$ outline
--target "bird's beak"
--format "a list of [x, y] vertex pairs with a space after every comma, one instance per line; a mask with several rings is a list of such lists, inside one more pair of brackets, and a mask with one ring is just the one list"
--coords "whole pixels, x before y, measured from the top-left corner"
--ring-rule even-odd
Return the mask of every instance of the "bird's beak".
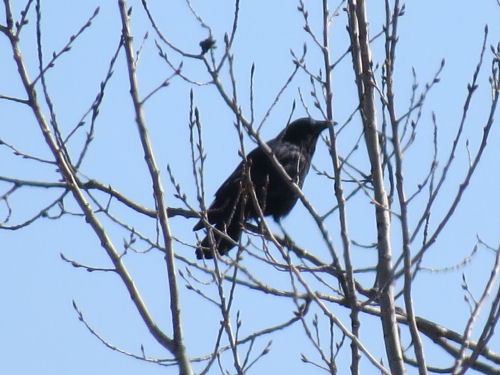
[[[320, 128], [321, 129], [320, 132], [329, 127], [330, 121], [318, 121], [320, 120], [316, 121], [316, 126]], [[335, 123], [337, 122], [333, 122], [333, 125], [337, 124]]]

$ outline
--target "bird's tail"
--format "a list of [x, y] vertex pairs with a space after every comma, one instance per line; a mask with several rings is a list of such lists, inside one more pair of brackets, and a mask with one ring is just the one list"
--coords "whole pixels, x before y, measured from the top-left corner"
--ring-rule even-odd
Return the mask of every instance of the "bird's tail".
[[222, 232], [225, 232], [233, 241], [220, 235], [212, 230], [214, 242], [210, 241], [209, 235], [206, 236], [200, 243], [196, 249], [196, 255], [197, 259], [212, 259], [214, 256], [214, 251], [217, 251], [219, 255], [224, 255], [235, 246], [235, 243], [238, 243], [241, 236], [242, 229], [241, 224], [234, 221], [226, 230], [219, 225], [215, 225], [215, 228]]

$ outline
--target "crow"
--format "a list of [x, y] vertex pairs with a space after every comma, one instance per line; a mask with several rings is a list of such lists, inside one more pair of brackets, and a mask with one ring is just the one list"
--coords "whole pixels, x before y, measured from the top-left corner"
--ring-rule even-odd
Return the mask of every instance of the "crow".
[[[287, 215], [295, 205], [298, 197], [273, 164], [271, 158], [258, 146], [246, 156], [246, 161], [242, 161], [220, 187], [215, 194], [215, 199], [208, 209], [207, 216], [208, 222], [218, 230], [227, 234], [232, 241], [213, 231], [214, 244], [219, 254], [224, 255], [239, 241], [243, 227], [247, 220], [259, 218], [255, 197], [262, 213], [266, 216], [272, 215], [275, 221]], [[267, 142], [272, 152], [292, 180], [301, 188], [309, 169], [318, 138], [321, 132], [328, 127], [328, 122], [315, 120], [308, 118], [300, 118], [290, 123], [279, 133], [277, 137]], [[197, 258], [214, 258], [213, 250], [208, 233], [195, 250]], [[202, 219], [193, 228], [193, 232], [206, 227]], [[255, 195], [250, 191], [253, 187]]]

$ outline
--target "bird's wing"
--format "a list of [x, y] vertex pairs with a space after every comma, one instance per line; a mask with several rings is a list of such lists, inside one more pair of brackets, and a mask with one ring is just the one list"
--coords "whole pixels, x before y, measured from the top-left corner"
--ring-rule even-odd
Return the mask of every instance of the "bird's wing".
[[[229, 214], [233, 210], [234, 206], [237, 202], [240, 191], [244, 167], [244, 163], [242, 160], [229, 177], [224, 181], [215, 194], [215, 198], [208, 210], [208, 221], [212, 224], [221, 223]], [[250, 169], [252, 169], [252, 176], [253, 182], [262, 185], [263, 178], [258, 177], [266, 175], [259, 169], [269, 170], [270, 166], [270, 161], [261, 148], [257, 147], [247, 155], [247, 159], [250, 164]], [[194, 231], [201, 229], [205, 226], [201, 220], [193, 227]], [[267, 144], [272, 148], [274, 140]]]
[[303, 175], [305, 170], [309, 169], [309, 164], [307, 159], [302, 151], [299, 146], [288, 142], [284, 142], [281, 144], [276, 145], [273, 149], [274, 154], [289, 176], [294, 182], [298, 183], [302, 182], [300, 180]]
[[[220, 217], [224, 217], [224, 212], [227, 212], [228, 207], [232, 207], [237, 196], [240, 185], [241, 178], [243, 167], [243, 161], [235, 169], [232, 173], [222, 184], [215, 193], [215, 198], [208, 210], [208, 219], [210, 223], [214, 224], [218, 222]], [[201, 229], [204, 227], [203, 221], [201, 219], [193, 228], [194, 231]]]

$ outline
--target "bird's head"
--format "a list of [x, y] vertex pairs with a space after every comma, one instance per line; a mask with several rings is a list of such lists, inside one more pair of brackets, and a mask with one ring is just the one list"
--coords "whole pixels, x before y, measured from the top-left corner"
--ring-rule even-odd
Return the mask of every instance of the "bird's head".
[[311, 118], [300, 118], [288, 124], [288, 126], [284, 129], [280, 135], [280, 137], [283, 141], [287, 141], [292, 143], [299, 144], [306, 142], [308, 143], [312, 141], [315, 142], [317, 138], [322, 131], [328, 127], [329, 123], [328, 121], [315, 120]]

